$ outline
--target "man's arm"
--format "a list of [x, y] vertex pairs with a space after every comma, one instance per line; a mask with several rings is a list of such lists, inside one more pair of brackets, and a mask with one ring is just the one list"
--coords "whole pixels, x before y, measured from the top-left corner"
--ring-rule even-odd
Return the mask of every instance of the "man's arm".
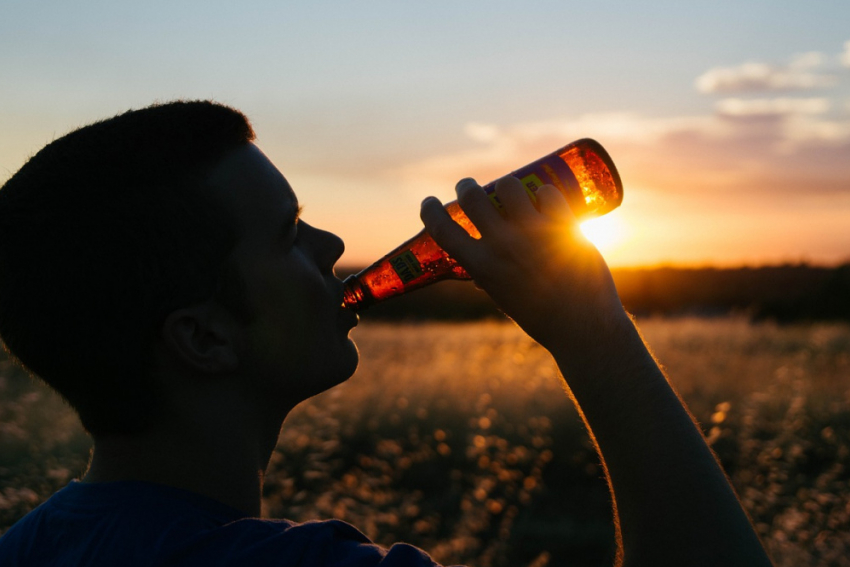
[[482, 234], [481, 240], [473, 239], [449, 217], [436, 198], [424, 200], [421, 215], [427, 229], [440, 246], [460, 262], [475, 280], [518, 325], [552, 353], [567, 383], [570, 394], [587, 425], [602, 460], [613, 496], [621, 565], [649, 565], [766, 566], [771, 564], [732, 488], [690, 414], [664, 376], [622, 306], [609, 271], [600, 254], [582, 235], [562, 195], [551, 185], [539, 189], [535, 207], [516, 178], [507, 177], [497, 183], [496, 192], [506, 211], [500, 215], [474, 181], [467, 179], [457, 184], [458, 202]]

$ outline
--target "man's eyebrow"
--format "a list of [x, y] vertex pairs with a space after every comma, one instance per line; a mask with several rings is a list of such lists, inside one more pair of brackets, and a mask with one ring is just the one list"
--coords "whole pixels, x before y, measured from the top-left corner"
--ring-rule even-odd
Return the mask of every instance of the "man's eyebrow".
[[283, 230], [286, 235], [298, 221], [304, 209], [303, 205], [297, 205], [287, 216], [282, 224]]

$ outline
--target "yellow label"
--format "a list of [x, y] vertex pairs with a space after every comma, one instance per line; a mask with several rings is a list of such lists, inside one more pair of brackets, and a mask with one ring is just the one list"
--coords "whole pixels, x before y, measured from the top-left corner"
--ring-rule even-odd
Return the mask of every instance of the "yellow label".
[[423, 274], [422, 268], [419, 262], [415, 256], [409, 249], [390, 259], [389, 262], [396, 273], [403, 283], [407, 283], [415, 279]]
[[491, 203], [495, 206], [497, 210], [499, 210], [501, 213], [504, 207], [503, 206], [496, 196], [494, 191], [488, 193], [488, 196], [491, 201]]
[[532, 201], [536, 203], [536, 197], [535, 192], [538, 188], [542, 186], [543, 184], [537, 175], [533, 174], [524, 177], [520, 180]]
[[[536, 189], [542, 186], [543, 184], [538, 176], [534, 174], [530, 174], [520, 179], [520, 181], [523, 185], [532, 202], [536, 203], [537, 199], [535, 193]], [[504, 207], [496, 195], [494, 190], [491, 190], [488, 194], [489, 199], [499, 212], [503, 213]]]

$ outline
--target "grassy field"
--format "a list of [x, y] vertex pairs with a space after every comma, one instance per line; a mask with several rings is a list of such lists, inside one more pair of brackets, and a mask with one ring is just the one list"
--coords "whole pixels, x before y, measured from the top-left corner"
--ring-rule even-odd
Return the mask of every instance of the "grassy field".
[[[611, 565], [612, 533], [608, 493], [596, 457], [578, 417], [563, 392], [550, 356], [510, 324], [493, 322], [407, 325], [366, 322], [354, 332], [363, 356], [361, 367], [349, 382], [300, 406], [288, 419], [271, 465], [263, 502], [267, 515], [302, 520], [336, 517], [348, 520], [381, 544], [405, 540], [427, 549], [438, 561], [485, 566], [520, 565]], [[850, 565], [850, 328], [845, 325], [777, 326], [734, 319], [648, 319], [640, 327], [677, 388], [699, 420], [778, 566]], [[90, 443], [62, 402], [5, 361], [0, 361], [0, 532], [84, 469]]]

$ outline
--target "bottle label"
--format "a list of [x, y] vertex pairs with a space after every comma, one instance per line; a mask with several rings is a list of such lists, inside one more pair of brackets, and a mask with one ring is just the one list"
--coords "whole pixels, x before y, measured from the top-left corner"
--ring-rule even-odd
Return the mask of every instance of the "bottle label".
[[[536, 203], [535, 191], [545, 184], [554, 185], [568, 200], [572, 204], [575, 195], [581, 195], [581, 189], [573, 172], [556, 152], [509, 174], [520, 180], [532, 201]], [[494, 206], [501, 211], [503, 207], [495, 193], [495, 181], [483, 187]]]
[[406, 250], [398, 255], [389, 259], [390, 264], [397, 275], [401, 280], [405, 284], [417, 278], [423, 274], [422, 267], [415, 255], [410, 250]]

